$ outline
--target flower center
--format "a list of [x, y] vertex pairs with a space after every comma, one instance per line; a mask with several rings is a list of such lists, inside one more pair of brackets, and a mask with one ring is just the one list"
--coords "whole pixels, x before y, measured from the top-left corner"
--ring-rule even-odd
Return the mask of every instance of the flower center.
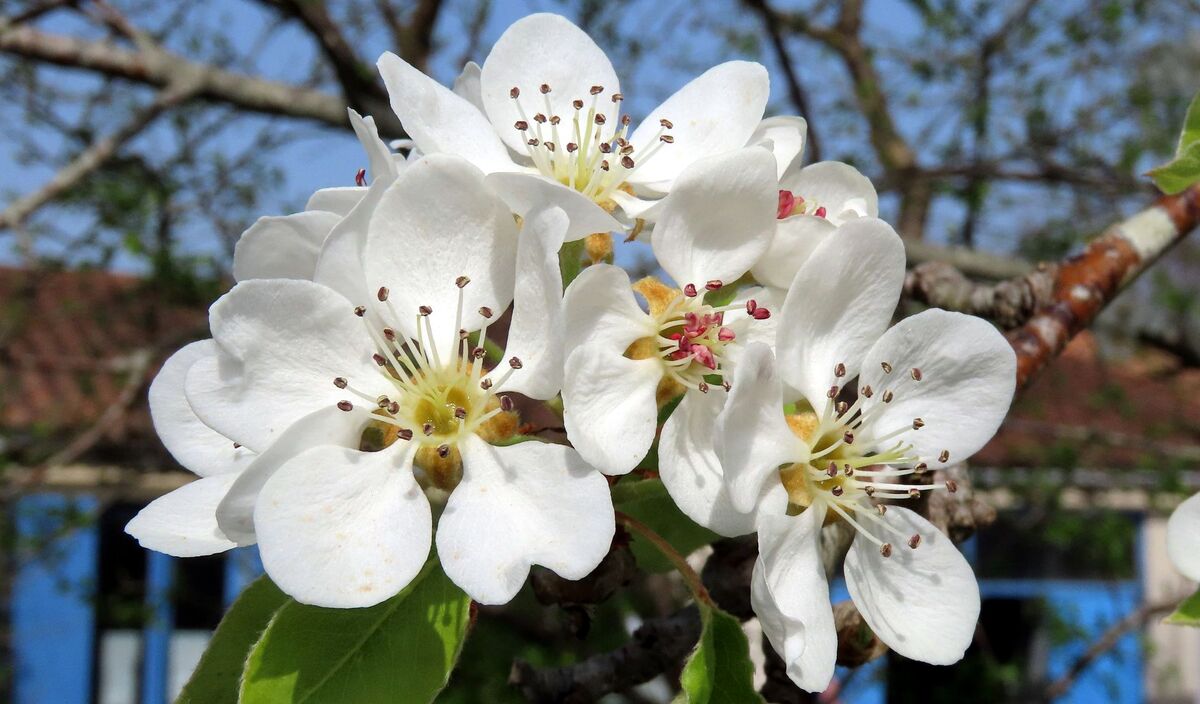
[[[544, 83], [540, 87], [544, 112], [535, 109], [530, 118], [517, 87], [509, 91], [521, 118], [513, 126], [522, 134], [528, 155], [537, 169], [545, 176], [579, 192], [601, 205], [609, 202], [612, 194], [621, 187], [634, 172], [648, 161], [663, 145], [674, 143], [674, 137], [667, 133], [674, 125], [667, 119], [660, 120], [660, 128], [649, 146], [643, 145], [640, 152], [628, 140], [631, 117], [626, 114], [610, 121], [604, 113], [596, 111], [597, 104], [605, 89], [601, 86], [591, 86], [589, 101], [577, 97], [572, 102], [572, 114], [565, 119], [554, 113], [549, 98], [552, 88]], [[624, 100], [621, 93], [613, 93], [609, 99], [617, 106]], [[531, 107], [538, 103], [536, 99], [529, 101]]]
[[778, 200], [777, 219], [785, 219], [794, 215], [809, 214], [823, 218], [827, 217], [827, 209], [813, 200], [808, 200], [790, 191], [781, 189], [778, 193]]
[[[507, 361], [510, 368], [496, 378], [483, 368], [484, 347], [471, 345], [471, 335], [462, 329], [463, 289], [470, 281], [464, 275], [455, 282], [459, 290], [454, 339], [440, 349], [434, 338], [430, 319], [434, 312], [430, 306], [420, 306], [416, 315], [416, 337], [405, 337], [391, 322], [401, 317], [389, 299], [387, 287], [379, 287], [376, 298], [384, 305], [371, 312], [361, 305], [353, 313], [362, 319], [377, 348], [372, 358], [395, 391], [374, 397], [354, 387], [346, 377], [335, 377], [334, 385], [358, 397], [372, 408], [371, 422], [364, 432], [363, 449], [382, 449], [401, 439], [420, 443], [414, 463], [422, 480], [447, 491], [461, 479], [461, 460], [456, 444], [472, 433], [492, 442], [512, 435], [517, 428], [512, 399], [498, 393], [513, 371], [523, 366], [516, 356]], [[338, 408], [349, 413], [355, 404], [348, 399], [338, 402]], [[487, 338], [486, 322], [476, 338], [480, 346]], [[489, 321], [494, 312], [482, 307], [479, 313]], [[452, 350], [453, 354], [443, 359], [442, 353]]]
[[[752, 299], [743, 304], [713, 306], [706, 303], [694, 284], [688, 284], [681, 290], [671, 288], [651, 276], [633, 285], [647, 300], [656, 330], [655, 336], [640, 339], [633, 344], [627, 354], [633, 358], [658, 358], [664, 366], [665, 379], [686, 389], [693, 388], [707, 393], [710, 381], [730, 388], [722, 364], [728, 348], [736, 339], [735, 330], [724, 325], [724, 313], [744, 306], [751, 319], [762, 320], [769, 317], [770, 312]], [[704, 286], [707, 291], [716, 291], [723, 287], [721, 281], [710, 281]]]
[[[906, 374], [893, 374], [892, 366], [885, 361], [882, 366], [892, 383], [880, 392], [864, 385], [853, 404], [838, 400], [846, 372], [845, 364], [835, 365], [834, 378], [821, 413], [809, 412], [788, 416], [789, 428], [807, 445], [807, 457], [781, 468], [780, 477], [789, 497], [789, 512], [798, 513], [815, 505], [825, 508], [829, 519], [841, 518], [878, 547], [885, 558], [893, 553], [892, 543], [877, 536], [893, 534], [915, 549], [921, 542], [920, 534], [906, 535], [885, 520], [887, 506], [877, 501], [917, 498], [921, 492], [937, 489], [957, 490], [953, 479], [940, 483], [910, 483], [900, 479], [909, 475], [922, 476], [928, 471], [927, 461], [918, 456], [912, 444], [896, 438], [924, 427], [926, 422], [918, 416], [899, 428], [879, 427], [878, 417], [896, 396], [924, 378], [919, 368], [913, 368]], [[949, 458], [949, 452], [943, 449], [938, 458], [944, 464]], [[868, 408], [865, 404], [877, 394], [880, 400]]]

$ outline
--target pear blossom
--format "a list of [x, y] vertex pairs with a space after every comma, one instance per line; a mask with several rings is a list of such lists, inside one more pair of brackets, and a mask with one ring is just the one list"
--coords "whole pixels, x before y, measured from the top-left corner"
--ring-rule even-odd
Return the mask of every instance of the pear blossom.
[[1169, 518], [1167, 526], [1167, 549], [1169, 558], [1178, 570], [1190, 579], [1200, 581], [1200, 494], [1196, 494], [1180, 504]]
[[[766, 149], [750, 147], [700, 159], [681, 174], [670, 194], [663, 200], [652, 246], [658, 262], [677, 285], [670, 286], [651, 277], [632, 285], [624, 270], [608, 265], [593, 265], [580, 274], [565, 294], [566, 324], [563, 396], [565, 426], [572, 443], [587, 461], [609, 475], [627, 473], [644, 457], [654, 439], [659, 409], [681, 393], [685, 397], [664, 427], [664, 436], [687, 422], [692, 409], [707, 405], [698, 396], [724, 393], [735, 360], [744, 342], [769, 329], [769, 302], [750, 293], [726, 305], [711, 305], [706, 298], [741, 277], [767, 248], [774, 225], [774, 159]], [[642, 311], [634, 296], [635, 290], [646, 299], [650, 310]]]
[[[436, 539], [438, 556], [447, 575], [480, 603], [505, 603], [519, 590], [532, 564], [541, 564], [572, 580], [586, 576], [606, 554], [615, 530], [607, 482], [569, 447], [534, 441], [511, 443], [518, 424], [510, 393], [548, 399], [559, 391], [561, 359], [553, 329], [561, 324], [561, 283], [556, 252], [568, 227], [565, 213], [554, 207], [527, 216], [520, 231], [507, 205], [484, 183], [484, 174], [460, 158], [433, 154], [413, 163], [386, 188], [370, 210], [361, 252], [347, 246], [338, 252], [362, 255], [327, 264], [331, 281], [347, 283], [355, 270], [362, 281], [340, 289], [305, 279], [253, 279], [240, 282], [210, 309], [213, 354], [199, 358], [185, 371], [185, 402], [203, 425], [259, 454], [233, 479], [215, 509], [219, 533], [235, 545], [258, 544], [265, 570], [282, 589], [301, 602], [331, 607], [371, 606], [397, 593], [419, 572], [431, 549], [434, 507], [440, 509]], [[481, 345], [490, 323], [511, 303], [516, 290], [505, 362], [487, 370]]]
[[477, 73], [469, 65], [452, 92], [390, 52], [383, 55], [378, 64], [397, 115], [421, 152], [458, 154], [480, 167], [519, 215], [548, 201], [565, 210], [571, 222], [568, 240], [622, 228], [610, 214], [619, 212], [625, 220], [643, 217], [688, 165], [707, 156], [746, 146], [761, 119], [769, 93], [769, 78], [764, 66], [739, 60], [720, 64], [694, 79], [649, 114], [634, 130], [630, 116], [622, 111], [624, 96], [610, 60], [588, 35], [562, 16], [540, 13], [517, 20], [499, 38]]
[[[807, 691], [823, 691], [833, 674], [837, 643], [820, 550], [820, 527], [840, 520], [856, 531], [845, 561], [845, 577], [851, 597], [871, 629], [898, 654], [932, 664], [955, 663], [971, 642], [980, 606], [977, 583], [966, 560], [938, 529], [910, 509], [882, 502], [900, 501], [930, 490], [955, 490], [955, 483], [922, 480], [927, 471], [967, 459], [994, 434], [1009, 407], [1015, 386], [1015, 355], [1001, 334], [981, 318], [928, 309], [887, 328], [902, 288], [905, 260], [902, 243], [889, 226], [875, 219], [859, 219], [844, 225], [818, 247], [800, 269], [779, 313], [775, 357], [767, 345], [755, 344], [745, 350], [729, 400], [717, 419], [717, 449], [730, 502], [737, 511], [756, 514], [760, 553], [752, 579], [752, 604], [769, 639], [787, 664], [789, 676]], [[842, 400], [846, 389], [857, 379], [857, 399]]]
[[362, 116], [352, 109], [348, 109], [349, 120], [367, 156], [367, 167], [359, 170], [355, 177], [356, 186], [325, 188], [314, 193], [302, 212], [281, 216], [263, 216], [241, 235], [234, 249], [233, 270], [234, 279], [240, 281], [255, 278], [291, 278], [312, 279], [318, 256], [329, 234], [367, 198], [369, 181], [378, 191], [387, 187], [407, 165], [406, 157], [392, 152], [380, 138], [373, 118]]

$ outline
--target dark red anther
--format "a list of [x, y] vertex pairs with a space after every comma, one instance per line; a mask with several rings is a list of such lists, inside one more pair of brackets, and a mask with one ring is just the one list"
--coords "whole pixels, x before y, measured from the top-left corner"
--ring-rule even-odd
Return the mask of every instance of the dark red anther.
[[778, 194], [777, 219], [784, 219], [788, 217], [792, 214], [795, 204], [795, 198], [792, 192], [787, 190], [779, 189]]
[[816, 209], [814, 213], [815, 216], [823, 218], [826, 217], [827, 212], [825, 207], [821, 206]]
[[355, 181], [357, 186], [362, 187], [366, 187], [366, 176], [367, 172], [365, 168], [359, 168], [356, 174]]
[[723, 287], [723, 282], [719, 280], [714, 280], [707, 281], [705, 285], [706, 290], [711, 291], [716, 291]]
[[684, 286], [683, 291], [684, 295], [688, 297], [695, 297], [699, 294], [695, 285], [690, 283]]

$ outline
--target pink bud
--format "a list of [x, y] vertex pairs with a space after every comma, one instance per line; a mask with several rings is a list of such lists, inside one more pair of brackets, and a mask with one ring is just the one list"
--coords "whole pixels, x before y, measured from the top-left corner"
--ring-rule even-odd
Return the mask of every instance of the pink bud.
[[777, 219], [784, 219], [792, 214], [795, 203], [795, 198], [791, 191], [780, 189], [778, 193]]

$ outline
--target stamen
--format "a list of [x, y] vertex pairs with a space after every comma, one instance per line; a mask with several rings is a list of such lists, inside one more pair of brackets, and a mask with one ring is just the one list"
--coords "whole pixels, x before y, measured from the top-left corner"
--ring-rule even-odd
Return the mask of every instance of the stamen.
[[336, 405], [339, 410], [346, 412], [350, 412], [353, 408], [353, 404], [348, 400], [340, 400]]

